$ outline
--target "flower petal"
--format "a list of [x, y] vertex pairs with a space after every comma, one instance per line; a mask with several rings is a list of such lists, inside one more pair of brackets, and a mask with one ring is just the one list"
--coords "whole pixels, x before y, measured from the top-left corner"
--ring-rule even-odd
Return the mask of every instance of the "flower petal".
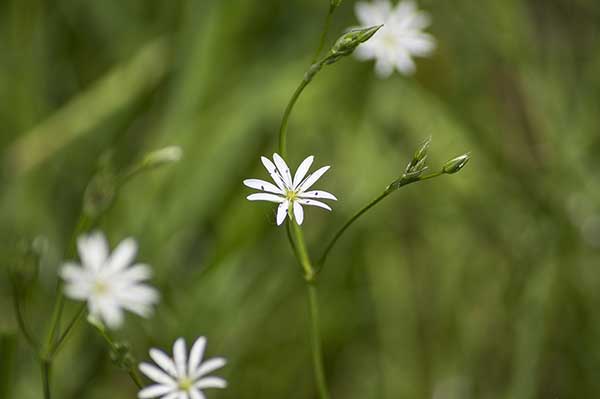
[[390, 60], [379, 57], [376, 62], [375, 65], [375, 71], [377, 76], [382, 79], [389, 78], [393, 72], [394, 68], [394, 65]]
[[161, 398], [162, 399], [178, 399], [180, 394], [180, 392], [179, 391], [175, 391], [175, 392], [168, 394]]
[[302, 161], [295, 173], [293, 181], [293, 188], [297, 188], [306, 175], [308, 171], [314, 160], [314, 156], [311, 155]]
[[172, 376], [176, 378], [177, 377], [177, 373], [176, 369], [175, 364], [171, 358], [163, 351], [158, 349], [152, 348], [149, 352], [150, 356], [158, 366], [162, 368], [165, 371]]
[[189, 399], [189, 396], [187, 392], [181, 391], [179, 394], [178, 399]]
[[267, 170], [269, 174], [274, 174], [278, 173], [277, 170], [277, 168], [273, 162], [269, 159], [267, 157], [261, 156], [261, 160], [263, 164]]
[[173, 386], [163, 385], [159, 384], [155, 384], [144, 388], [138, 394], [138, 398], [143, 399], [153, 398], [173, 392], [176, 388]]
[[160, 384], [166, 385], [174, 387], [177, 387], [177, 384], [175, 380], [169, 376], [164, 372], [155, 366], [148, 363], [141, 363], [139, 366], [139, 370], [145, 375], [152, 380]]
[[173, 348], [173, 352], [174, 360], [178, 376], [186, 376], [186, 368], [187, 358], [185, 342], [183, 338], [178, 338], [175, 342]]
[[191, 388], [189, 391], [189, 395], [191, 399], [206, 399], [205, 395], [202, 392], [195, 388]]
[[195, 379], [203, 376], [213, 371], [223, 367], [226, 363], [226, 359], [219, 357], [213, 358], [208, 360], [200, 365], [197, 369], [192, 377]]
[[244, 185], [251, 188], [260, 190], [276, 194], [284, 194], [283, 190], [282, 190], [273, 184], [259, 179], [247, 179], [243, 181]]
[[288, 188], [292, 188], [292, 179], [291, 175], [290, 170], [287, 164], [279, 154], [275, 153], [274, 152], [273, 157], [274, 161], [276, 165], [280, 175], [283, 179], [284, 182]]
[[103, 266], [107, 259], [109, 251], [108, 243], [103, 233], [99, 232], [96, 232], [88, 235], [79, 236], [77, 243], [79, 255], [82, 261], [83, 267], [98, 271]]
[[107, 262], [107, 267], [109, 268], [110, 272], [114, 272], [122, 270], [129, 266], [133, 261], [137, 252], [137, 245], [136, 241], [132, 238], [127, 238], [122, 241], [119, 244], [112, 253], [109, 258]]
[[116, 329], [120, 327], [123, 323], [124, 318], [123, 311], [117, 303], [111, 298], [106, 298], [102, 297], [98, 302], [98, 309], [100, 316], [106, 324], [110, 329]]
[[272, 194], [264, 193], [255, 193], [246, 197], [248, 200], [253, 201], [265, 201], [279, 203], [284, 202], [286, 198]]
[[324, 199], [337, 200], [337, 198], [332, 194], [326, 191], [314, 190], [315, 191], [311, 191], [300, 193], [298, 196], [302, 198], [315, 198]]
[[214, 377], [210, 376], [212, 377], [208, 377], [200, 379], [199, 381], [194, 384], [194, 388], [195, 387], [199, 389], [212, 388], [226, 388], [227, 384], [227, 382], [222, 378], [218, 377]]
[[304, 214], [302, 206], [296, 201], [294, 201], [293, 204], [293, 210], [294, 218], [298, 224], [299, 225], [303, 224], [302, 223], [304, 218]]
[[325, 166], [320, 168], [310, 175], [302, 182], [298, 188], [299, 193], [303, 192], [309, 188], [328, 170], [329, 170], [330, 166]]
[[196, 370], [200, 364], [202, 360], [206, 344], [206, 337], [199, 337], [194, 343], [190, 352], [190, 355], [188, 367], [188, 375], [192, 375]]
[[119, 273], [118, 276], [120, 282], [125, 282], [128, 284], [139, 282], [146, 280], [152, 277], [152, 270], [148, 265], [144, 264], [136, 264]]
[[297, 201], [302, 204], [304, 205], [315, 206], [323, 208], [330, 211], [333, 210], [328, 205], [322, 202], [312, 199], [298, 199]]
[[289, 200], [285, 200], [278, 206], [276, 220], [278, 226], [280, 226], [283, 222], [284, 221], [287, 214], [289, 205]]

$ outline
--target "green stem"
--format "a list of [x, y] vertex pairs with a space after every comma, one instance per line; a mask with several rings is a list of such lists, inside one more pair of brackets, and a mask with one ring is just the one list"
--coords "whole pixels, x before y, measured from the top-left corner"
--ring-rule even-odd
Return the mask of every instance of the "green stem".
[[50, 372], [51, 364], [49, 361], [43, 360], [41, 363], [41, 369], [42, 381], [43, 387], [44, 399], [51, 399], [50, 380]]
[[13, 292], [13, 304], [16, 316], [18, 326], [21, 331], [27, 342], [34, 350], [38, 350], [38, 344], [36, 340], [29, 330], [25, 321], [25, 319], [21, 309], [20, 295], [16, 287], [15, 283], [12, 284]]
[[314, 55], [311, 63], [313, 64], [317, 61], [320, 54], [324, 46], [327, 34], [329, 30], [333, 14], [336, 8], [335, 4], [330, 4], [330, 5], [324, 24], [322, 31], [320, 36], [319, 45]]
[[292, 244], [299, 262], [304, 270], [304, 274], [305, 280], [309, 283], [313, 282], [314, 278], [314, 270], [311, 263], [304, 238], [303, 233], [300, 226], [294, 221], [288, 219], [288, 226], [291, 225], [291, 232], [292, 240], [290, 241]]
[[319, 319], [319, 308], [316, 285], [308, 283], [307, 285], [308, 293], [308, 304], [310, 321], [311, 325], [310, 332], [311, 348], [313, 363], [314, 373], [320, 398], [323, 399], [329, 399], [329, 397], [323, 364], [322, 348], [321, 345]]
[[[118, 348], [112, 339], [106, 331], [104, 327], [95, 323], [91, 323], [105, 340], [109, 346], [111, 351], [116, 352]], [[133, 382], [139, 389], [143, 389], [144, 385], [140, 376], [135, 367], [132, 365], [127, 367], [127, 372]]]
[[304, 89], [310, 81], [305, 78], [302, 81], [295, 91], [293, 95], [288, 103], [283, 116], [280, 128], [279, 135], [279, 152], [281, 156], [285, 159], [287, 155], [287, 133], [288, 121], [293, 108], [297, 100]]
[[365, 213], [393, 192], [402, 187], [410, 184], [431, 179], [439, 176], [445, 173], [441, 172], [441, 171], [418, 177], [419, 178], [400, 179], [394, 187], [394, 182], [382, 193], [364, 206], [358, 211], [341, 227], [333, 237], [325, 249], [317, 264], [316, 274], [320, 273], [326, 260], [328, 255], [339, 239], [352, 224]]
[[87, 304], [82, 304], [72, 319], [67, 326], [65, 330], [56, 342], [54, 346], [49, 353], [49, 357], [52, 358], [58, 353], [62, 346], [67, 340], [71, 332], [77, 323], [85, 313], [86, 307], [87, 309]]

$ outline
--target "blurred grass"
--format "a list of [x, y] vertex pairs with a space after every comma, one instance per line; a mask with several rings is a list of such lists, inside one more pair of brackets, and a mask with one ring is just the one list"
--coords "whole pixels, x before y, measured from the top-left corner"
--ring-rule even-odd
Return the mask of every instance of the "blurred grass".
[[[599, 123], [600, 5], [592, 0], [491, 0], [487, 2], [422, 0], [419, 4], [432, 14], [439, 47], [435, 57], [419, 61], [415, 79], [398, 77], [382, 82], [373, 77], [372, 66], [349, 59], [323, 70], [302, 96], [290, 121], [290, 158], [295, 167], [308, 153], [316, 156], [316, 165], [333, 165], [321, 184], [340, 198], [332, 214], [308, 210], [306, 234], [315, 255], [338, 225], [400, 174], [419, 141], [432, 135], [431, 166], [469, 150], [474, 159], [462, 173], [400, 190], [352, 228], [332, 253], [320, 283], [326, 369], [334, 397], [403, 398], [591, 398], [600, 395], [599, 251], [600, 247]], [[167, 347], [175, 337], [209, 336], [208, 354], [227, 356], [228, 390], [208, 392], [209, 398], [314, 398], [301, 274], [274, 219], [272, 205], [246, 202], [242, 178], [263, 176], [258, 157], [274, 152], [281, 113], [313, 53], [328, 1], [230, 1], [204, 0], [103, 2], [22, 0], [0, 2], [0, 151], [2, 155], [0, 227], [4, 266], [10, 266], [17, 241], [43, 236], [50, 243], [42, 265], [41, 288], [33, 294], [28, 317], [38, 332], [45, 324], [58, 266], [80, 211], [82, 193], [104, 153], [112, 153], [116, 169], [127, 166], [148, 150], [171, 144], [181, 145], [186, 156], [177, 165], [140, 177], [126, 187], [114, 208], [100, 223], [114, 244], [129, 234], [140, 239], [140, 259], [152, 265], [163, 299], [152, 321], [131, 318], [119, 336], [130, 341], [137, 356], [144, 360], [149, 346]], [[135, 390], [124, 374], [112, 366], [101, 341], [89, 328], [80, 328], [54, 368], [56, 396], [63, 398], [135, 397]], [[14, 344], [16, 328], [6, 278], [0, 279], [0, 397], [40, 398], [37, 367], [22, 338]], [[355, 22], [349, 0], [336, 13], [330, 39]]]

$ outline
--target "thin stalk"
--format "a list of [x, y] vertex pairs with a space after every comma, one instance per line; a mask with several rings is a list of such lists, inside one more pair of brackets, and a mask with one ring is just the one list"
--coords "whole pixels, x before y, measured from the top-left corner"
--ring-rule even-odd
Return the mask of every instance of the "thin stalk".
[[[133, 382], [139, 389], [143, 389], [144, 385], [140, 376], [135, 367], [132, 365], [127, 368], [127, 372], [129, 376]], [[107, 343], [112, 351], [115, 352], [118, 350], [115, 344], [104, 328], [94, 323], [92, 324], [104, 339]]]
[[311, 63], [313, 64], [317, 61], [320, 54], [324, 46], [329, 29], [331, 24], [332, 16], [336, 8], [335, 4], [330, 4], [325, 20], [323, 28], [320, 36], [319, 43], [318, 47], [314, 55]]
[[304, 275], [305, 279], [308, 283], [312, 283], [314, 279], [314, 270], [311, 263], [304, 238], [303, 233], [299, 225], [294, 221], [289, 220], [288, 224], [291, 225], [292, 244], [295, 242], [295, 252], [300, 263], [304, 271]]
[[323, 360], [320, 335], [319, 316], [319, 307], [318, 303], [317, 290], [315, 284], [307, 284], [308, 294], [308, 304], [311, 327], [310, 330], [311, 350], [312, 354], [314, 374], [320, 398], [323, 399], [329, 399], [329, 397], [323, 364]]
[[43, 388], [44, 399], [51, 399], [50, 380], [50, 374], [51, 364], [49, 361], [43, 360], [40, 365], [41, 365], [41, 372]]
[[295, 91], [287, 105], [282, 119], [279, 134], [279, 152], [281, 156], [285, 159], [287, 155], [287, 132], [288, 122], [290, 115], [297, 100], [304, 89], [308, 84], [311, 80], [303, 79], [302, 81]]
[[62, 346], [66, 341], [73, 329], [77, 323], [85, 313], [87, 306], [86, 304], [82, 304], [72, 319], [68, 324], [61, 336], [59, 337], [54, 346], [49, 353], [49, 357], [52, 358], [58, 353]]
[[326, 247], [317, 264], [316, 274], [320, 273], [326, 260], [328, 255], [339, 239], [352, 224], [365, 213], [372, 208], [389, 195], [401, 187], [417, 182], [428, 180], [439, 176], [444, 173], [440, 171], [426, 175], [413, 179], [408, 179], [404, 181], [401, 180], [396, 187], [388, 186], [385, 191], [369, 202], [353, 215], [336, 233]]
[[13, 304], [16, 316], [18, 326], [21, 331], [27, 342], [34, 350], [38, 350], [38, 344], [36, 340], [29, 330], [25, 321], [25, 319], [21, 309], [21, 305], [20, 296], [14, 283], [13, 286]]

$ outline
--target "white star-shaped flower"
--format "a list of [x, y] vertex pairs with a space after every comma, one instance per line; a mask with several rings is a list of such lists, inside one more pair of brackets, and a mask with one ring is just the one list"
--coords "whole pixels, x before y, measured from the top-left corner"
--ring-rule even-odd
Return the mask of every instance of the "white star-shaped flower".
[[266, 201], [279, 203], [276, 219], [278, 225], [281, 225], [287, 216], [293, 217], [300, 226], [304, 219], [304, 213], [302, 205], [315, 206], [331, 211], [330, 206], [316, 199], [323, 199], [338, 200], [335, 196], [329, 192], [317, 190], [307, 191], [331, 166], [324, 166], [307, 176], [308, 171], [314, 160], [313, 156], [307, 157], [299, 166], [293, 178], [289, 168], [281, 156], [276, 153], [272, 155], [274, 163], [266, 157], [261, 157], [262, 162], [269, 173], [275, 184], [257, 179], [246, 179], [243, 183], [248, 187], [263, 191], [263, 193], [250, 194], [247, 199], [253, 201]]
[[78, 237], [77, 246], [82, 265], [72, 262], [66, 262], [61, 269], [60, 275], [65, 281], [64, 295], [76, 300], [87, 301], [90, 316], [102, 321], [110, 328], [118, 328], [123, 322], [123, 309], [127, 310], [144, 317], [150, 316], [152, 312], [152, 305], [158, 302], [159, 296], [157, 291], [143, 282], [151, 277], [151, 271], [148, 265], [140, 264], [129, 265], [134, 261], [138, 246], [133, 238], [124, 239], [109, 255], [109, 247], [105, 236], [99, 232]]
[[186, 347], [184, 339], [180, 338], [175, 341], [173, 348], [173, 358], [171, 358], [161, 350], [152, 348], [149, 352], [150, 356], [159, 367], [146, 363], [140, 363], [139, 370], [156, 383], [141, 390], [137, 396], [141, 399], [145, 399], [161, 397], [161, 399], [206, 399], [201, 389], [212, 388], [225, 388], [227, 384], [223, 378], [206, 375], [224, 366], [227, 362], [223, 357], [211, 358], [202, 363], [206, 342], [206, 337], [199, 337], [192, 346], [189, 357], [187, 359]]
[[384, 26], [367, 41], [359, 46], [355, 52], [356, 56], [360, 59], [365, 60], [376, 59], [375, 69], [378, 76], [384, 78], [389, 77], [396, 68], [402, 74], [409, 75], [415, 72], [416, 68], [412, 56], [424, 57], [430, 55], [435, 48], [435, 40], [433, 36], [422, 31], [430, 25], [430, 19], [428, 14], [418, 9], [416, 3], [412, 0], [402, 0], [394, 7], [389, 0], [376, 0], [372, 2], [357, 2], [355, 8], [356, 15], [362, 27], [366, 27], [383, 24]]

